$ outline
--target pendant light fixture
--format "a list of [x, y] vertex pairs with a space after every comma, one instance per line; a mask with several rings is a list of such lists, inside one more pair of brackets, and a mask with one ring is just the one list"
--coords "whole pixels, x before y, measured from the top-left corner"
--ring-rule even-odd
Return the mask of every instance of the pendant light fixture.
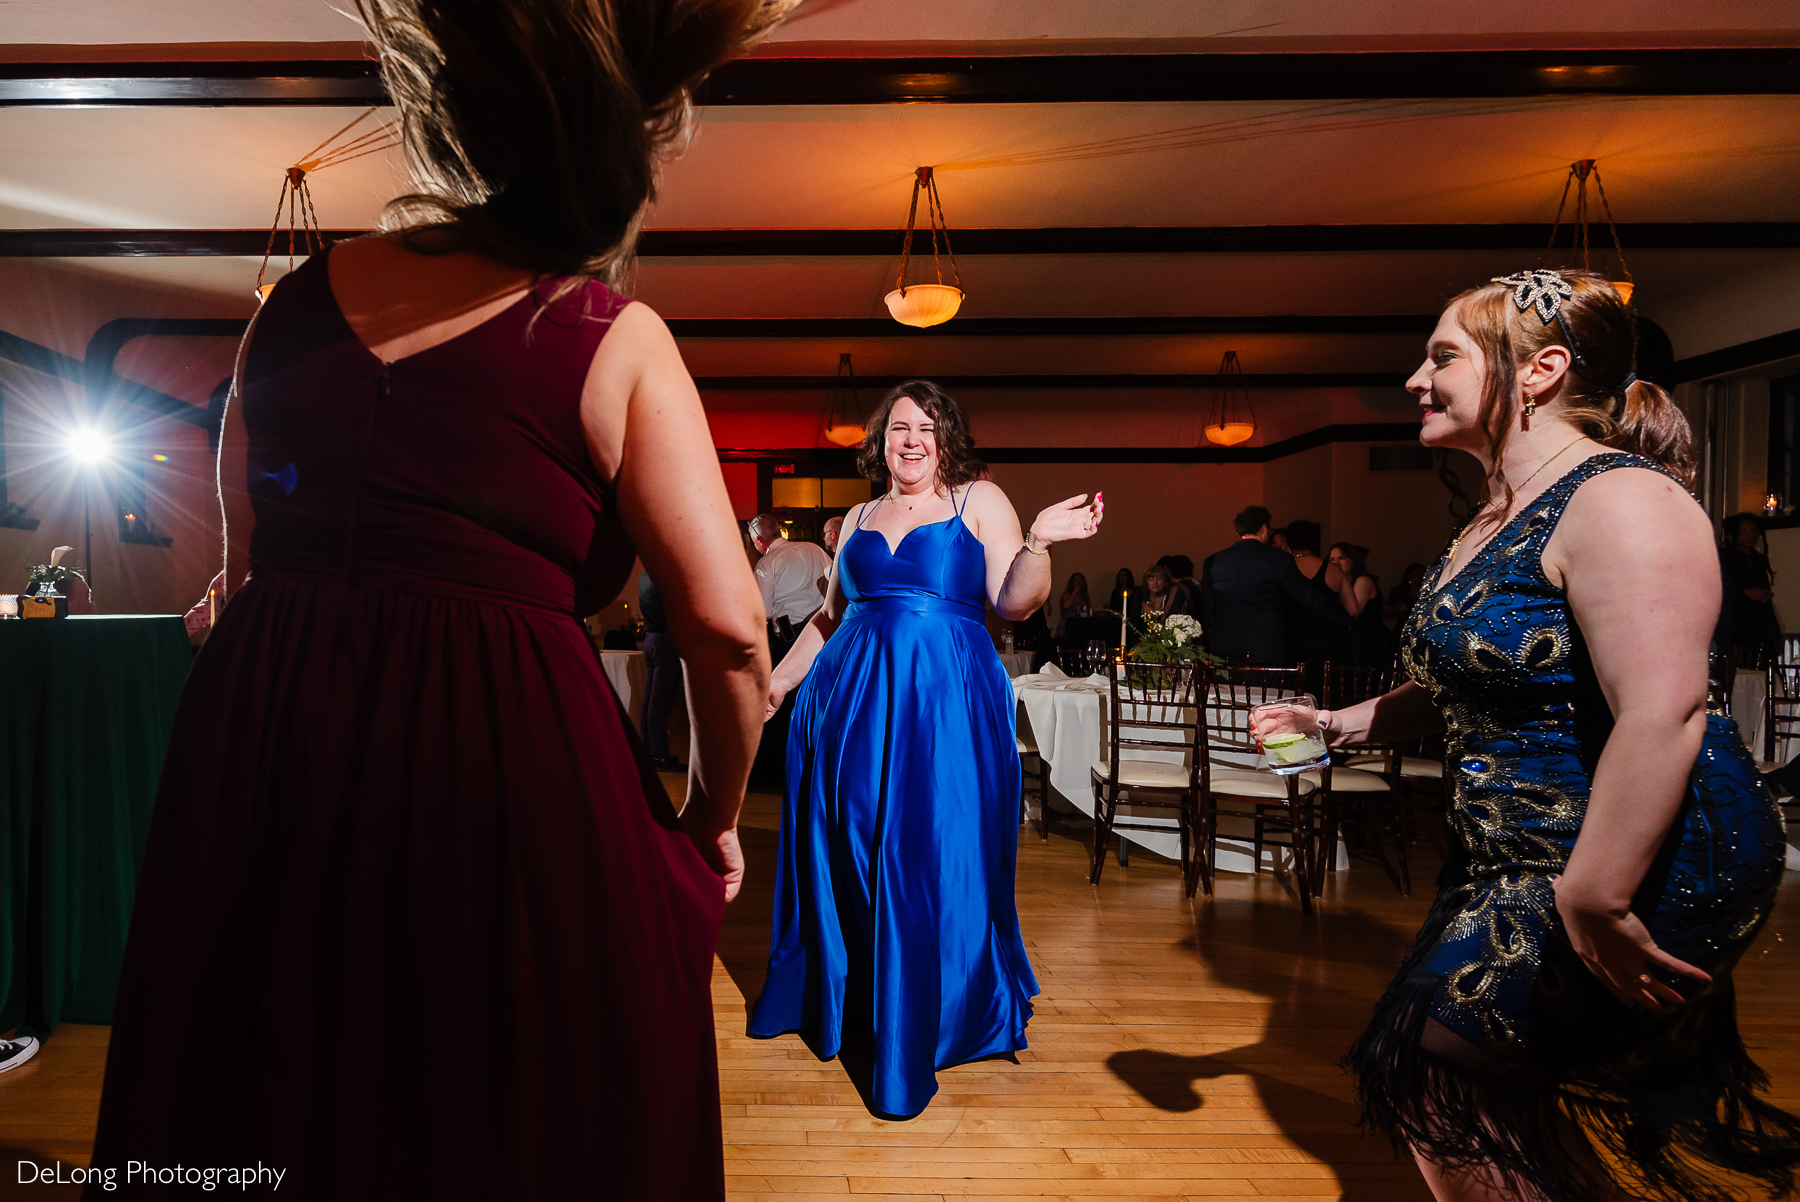
[[[956, 315], [964, 296], [932, 168], [925, 165], [916, 169], [913, 193], [908, 215], [896, 289], [884, 298], [891, 315], [902, 324], [923, 328], [946, 322]], [[926, 197], [937, 283], [908, 285], [906, 278], [914, 238], [917, 207], [922, 191]], [[944, 285], [938, 243], [941, 234], [944, 254], [949, 257], [956, 286]]]
[[1204, 428], [1205, 437], [1211, 442], [1225, 446], [1235, 446], [1248, 440], [1256, 431], [1256, 422], [1248, 389], [1241, 382], [1243, 371], [1236, 350], [1229, 350], [1224, 353], [1218, 371], [1219, 385], [1215, 390], [1208, 423]]
[[1625, 279], [1609, 281], [1625, 303], [1630, 303], [1634, 289], [1634, 283], [1624, 258], [1622, 249], [1595, 159], [1582, 159], [1571, 164], [1550, 236], [1549, 248], [1554, 249], [1571, 187], [1575, 188], [1576, 198], [1572, 224], [1573, 237], [1572, 248], [1580, 251], [1583, 271], [1591, 270], [1590, 261], [1588, 199], [1588, 182], [1591, 178], [1619, 259], [1619, 268]]
[[385, 150], [398, 143], [393, 125], [388, 123], [343, 142], [338, 141], [377, 110], [371, 107], [303, 157], [301, 162], [287, 168], [255, 290], [259, 304], [267, 299], [275, 284], [263, 282], [282, 227], [283, 210], [286, 209], [288, 270], [293, 270], [297, 253], [304, 258], [324, 249], [324, 241], [310, 191], [308, 175], [321, 169]]
[[820, 433], [824, 440], [834, 445], [848, 447], [862, 444], [866, 434], [850, 352], [841, 352], [836, 375], [821, 418]]

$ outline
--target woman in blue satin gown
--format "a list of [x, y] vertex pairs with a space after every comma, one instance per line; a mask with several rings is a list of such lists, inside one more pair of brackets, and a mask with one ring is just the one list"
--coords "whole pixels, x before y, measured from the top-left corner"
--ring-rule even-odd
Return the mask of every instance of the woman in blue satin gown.
[[1464, 449], [1484, 460], [1491, 496], [1438, 564], [1400, 634], [1409, 684], [1320, 721], [1339, 743], [1379, 742], [1440, 730], [1448, 747], [1448, 855], [1433, 910], [1347, 1061], [1357, 1075], [1367, 1122], [1410, 1148], [1440, 1202], [1635, 1200], [1721, 1202], [1742, 1196], [1729, 1174], [1745, 1174], [1784, 1197], [1800, 1164], [1800, 1122], [1757, 1094], [1768, 1083], [1737, 1032], [1732, 974], [1773, 904], [1786, 853], [1779, 816], [1729, 716], [1708, 705], [1708, 644], [1721, 606], [1708, 519], [1682, 487], [1693, 478], [1688, 425], [1665, 392], [1633, 374], [1634, 330], [1629, 310], [1601, 276], [1538, 270], [1496, 280], [1451, 302], [1409, 387], [1421, 398], [1424, 445]]
[[1092, 535], [1101, 518], [1102, 498], [1077, 497], [1041, 512], [1026, 538], [1006, 495], [979, 474], [966, 424], [954, 400], [926, 381], [895, 388], [870, 424], [858, 463], [863, 473], [888, 486], [883, 497], [851, 510], [823, 609], [809, 622], [771, 680], [770, 713], [798, 686], [790, 732], [770, 960], [765, 986], [752, 1011], [748, 1033], [761, 1039], [798, 1031], [823, 1060], [836, 1056], [847, 1039], [873, 1037], [870, 1109], [887, 1117], [913, 1117], [937, 1092], [936, 1069], [1022, 1049], [1037, 987], [1021, 936], [1014, 898], [1020, 783], [1012, 689], [984, 623], [986, 607], [1017, 621], [1042, 605], [1050, 590], [1049, 544]]

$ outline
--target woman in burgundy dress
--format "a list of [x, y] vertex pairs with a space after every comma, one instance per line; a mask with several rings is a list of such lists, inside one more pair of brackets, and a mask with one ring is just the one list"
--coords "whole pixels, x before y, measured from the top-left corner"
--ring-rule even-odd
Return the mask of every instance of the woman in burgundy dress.
[[[679, 131], [689, 87], [778, 16], [760, 1], [367, 0], [363, 7], [436, 218], [428, 228], [339, 244], [278, 285], [246, 339], [225, 433], [222, 480], [249, 480], [247, 500], [228, 487], [228, 580], [244, 576], [197, 661], [172, 741], [146, 851], [110, 1049], [94, 1163], [134, 1196], [194, 1196], [197, 1168], [280, 1170], [282, 1198], [722, 1199], [723, 1173], [710, 981], [720, 915], [742, 876], [735, 827], [768, 683], [760, 603], [715, 460], [699, 399], [664, 324], [594, 278], [626, 261], [660, 146]], [[617, 594], [638, 555], [660, 584], [689, 680], [695, 733], [686, 807], [678, 816], [605, 683], [578, 620]]]

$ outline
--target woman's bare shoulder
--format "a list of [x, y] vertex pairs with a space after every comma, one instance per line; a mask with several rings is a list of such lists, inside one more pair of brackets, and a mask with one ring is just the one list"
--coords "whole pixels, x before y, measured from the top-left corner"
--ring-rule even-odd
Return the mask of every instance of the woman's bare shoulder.
[[1548, 552], [1560, 543], [1576, 555], [1604, 544], [1643, 546], [1649, 539], [1671, 544], [1695, 556], [1710, 559], [1713, 543], [1710, 518], [1681, 484], [1665, 473], [1650, 466], [1625, 465], [1596, 474], [1579, 485], [1565, 508]]

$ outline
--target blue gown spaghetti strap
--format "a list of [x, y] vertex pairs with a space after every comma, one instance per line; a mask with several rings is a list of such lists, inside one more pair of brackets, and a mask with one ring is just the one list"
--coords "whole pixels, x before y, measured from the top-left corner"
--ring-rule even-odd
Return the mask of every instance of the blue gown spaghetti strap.
[[836, 567], [847, 610], [797, 692], [790, 737], [769, 970], [749, 1023], [749, 1035], [766, 1038], [798, 1030], [823, 1059], [838, 1055], [848, 1024], [873, 1026], [872, 1109], [887, 1116], [916, 1116], [937, 1092], [936, 1069], [1021, 1049], [1037, 986], [1021, 937], [1014, 896], [1020, 780], [1014, 694], [984, 624], [986, 567], [982, 546], [961, 518], [964, 489], [953, 518], [911, 530], [893, 550], [880, 532], [858, 526], [845, 541]]

